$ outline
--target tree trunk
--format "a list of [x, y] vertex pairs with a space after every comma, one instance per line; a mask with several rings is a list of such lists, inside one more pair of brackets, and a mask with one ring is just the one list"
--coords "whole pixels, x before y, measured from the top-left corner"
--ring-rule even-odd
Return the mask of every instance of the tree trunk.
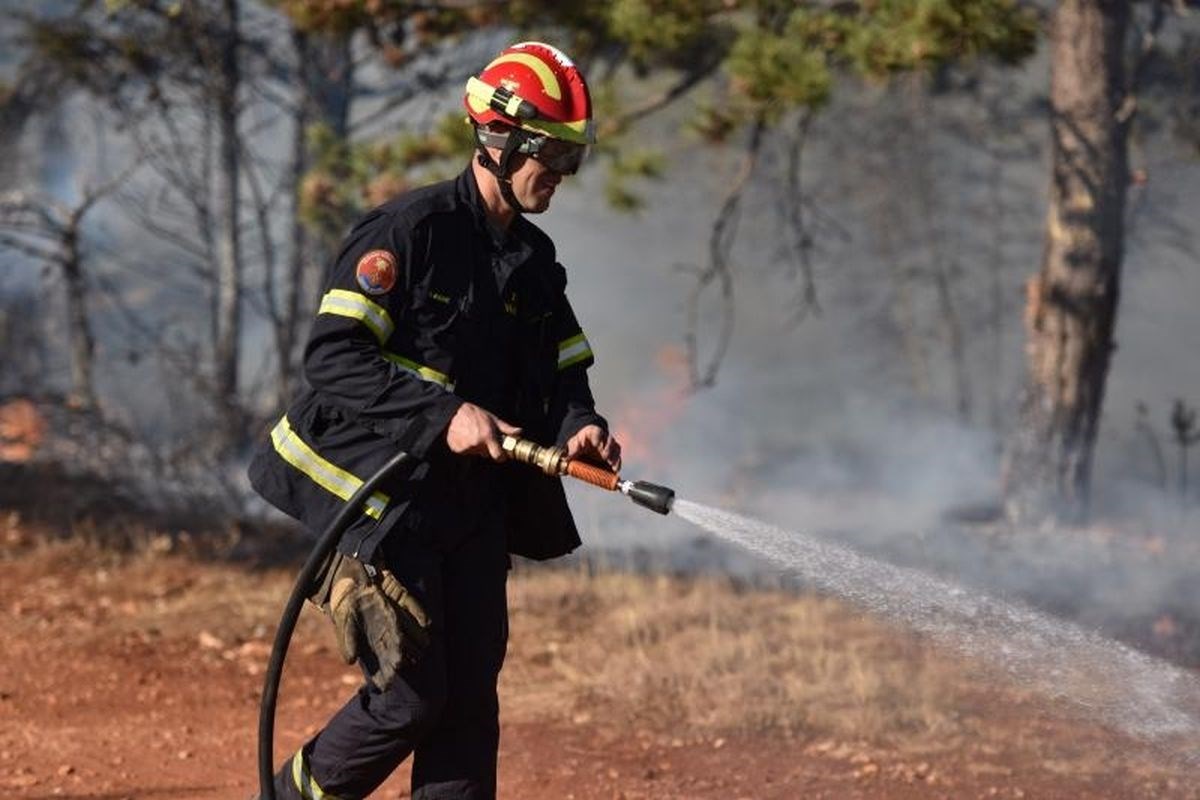
[[83, 274], [82, 257], [79, 247], [79, 227], [81, 216], [71, 215], [63, 236], [62, 268], [66, 294], [66, 311], [70, 357], [70, 401], [75, 407], [88, 410], [96, 408], [96, 397], [94, 387], [94, 342], [86, 306], [86, 286]]
[[952, 247], [941, 225], [937, 199], [941, 193], [937, 184], [936, 157], [931, 148], [933, 109], [929, 101], [929, 92], [925, 81], [918, 76], [906, 82], [909, 99], [909, 115], [902, 119], [907, 150], [914, 157], [908, 170], [909, 182], [906, 191], [915, 203], [918, 213], [915, 225], [920, 227], [938, 311], [939, 326], [947, 347], [954, 390], [954, 403], [959, 419], [968, 424], [972, 416], [973, 396], [967, 363], [966, 340], [954, 288], [956, 268]]
[[1123, 219], [1128, 172], [1128, 114], [1124, 113], [1125, 85], [1123, 48], [1130, 16], [1129, 0], [1062, 0], [1056, 9], [1052, 37], [1051, 121], [1053, 162], [1043, 261], [1040, 272], [1027, 283], [1027, 370], [1018, 428], [1010, 444], [1004, 472], [1006, 503], [1010, 518], [1024, 524], [1054, 519], [1069, 523], [1084, 522], [1088, 512], [1092, 460], [1111, 354], [1123, 247]]
[[[299, 331], [298, 319], [306, 262], [309, 257], [310, 239], [301, 215], [301, 195], [304, 176], [309, 167], [307, 132], [310, 122], [308, 105], [302, 98], [295, 111], [290, 172], [291, 196], [290, 255], [288, 273], [284, 278], [283, 310], [275, 311], [275, 340], [278, 365], [278, 377], [276, 391], [276, 405], [285, 408], [292, 396], [295, 380], [295, 364], [293, 358]], [[304, 59], [305, 48], [300, 42], [307, 35], [299, 31], [294, 37], [298, 57]]]
[[238, 135], [238, 91], [239, 83], [238, 44], [238, 0], [224, 0], [225, 38], [221, 45], [219, 72], [215, 82], [214, 101], [216, 106], [219, 148], [217, 168], [215, 198], [220, 225], [217, 244], [216, 333], [214, 347], [216, 407], [222, 418], [219, 426], [230, 438], [226, 441], [231, 444], [238, 428], [238, 373], [240, 358], [242, 271], [239, 229], [240, 215], [240, 164]]
[[293, 360], [302, 325], [315, 311], [322, 269], [330, 254], [320, 237], [311, 235], [301, 217], [300, 209], [302, 181], [311, 164], [307, 138], [310, 125], [317, 123], [325, 125], [340, 139], [347, 138], [353, 77], [353, 63], [348, 32], [311, 33], [296, 29], [293, 33], [293, 44], [300, 76], [300, 97], [295, 112], [291, 162], [292, 204], [290, 269], [284, 284], [283, 308], [277, 316], [276, 345], [279, 363], [277, 402], [282, 407], [288, 403], [295, 387], [295, 367]]

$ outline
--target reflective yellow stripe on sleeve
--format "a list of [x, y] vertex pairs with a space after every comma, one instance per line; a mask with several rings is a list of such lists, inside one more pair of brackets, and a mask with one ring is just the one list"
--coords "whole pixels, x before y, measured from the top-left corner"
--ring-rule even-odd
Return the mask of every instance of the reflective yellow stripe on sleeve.
[[593, 356], [590, 345], [583, 332], [559, 342], [558, 353], [558, 369], [563, 369], [573, 365]]
[[[361, 479], [323, 458], [295, 433], [285, 415], [271, 431], [272, 442], [275, 450], [282, 458], [323, 488], [344, 501], [348, 500], [364, 484]], [[375, 519], [380, 519], [390, 500], [389, 495], [376, 491], [364, 503], [364, 513]]]
[[449, 391], [454, 391], [455, 385], [447, 375], [430, 367], [425, 366], [392, 352], [383, 351], [384, 358], [425, 380], [441, 386]]
[[323, 791], [313, 777], [304, 761], [302, 749], [296, 753], [292, 761], [292, 773], [295, 784], [298, 789], [303, 800], [339, 800], [336, 796]]
[[355, 319], [363, 323], [382, 344], [390, 338], [395, 327], [387, 310], [357, 292], [338, 289], [334, 289], [327, 292], [322, 299], [317, 314], [331, 314]]

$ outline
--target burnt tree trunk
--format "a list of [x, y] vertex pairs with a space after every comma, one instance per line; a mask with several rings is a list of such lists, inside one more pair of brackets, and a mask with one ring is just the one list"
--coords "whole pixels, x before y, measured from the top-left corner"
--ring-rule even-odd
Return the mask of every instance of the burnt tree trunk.
[[321, 237], [311, 235], [301, 215], [301, 194], [304, 177], [312, 165], [308, 137], [310, 125], [323, 124], [340, 140], [348, 139], [349, 114], [354, 72], [350, 34], [346, 32], [310, 33], [296, 28], [292, 37], [300, 78], [300, 97], [295, 111], [290, 171], [291, 193], [291, 252], [289, 273], [286, 278], [281, 309], [274, 314], [276, 348], [279, 360], [279, 379], [277, 389], [277, 402], [282, 408], [289, 402], [296, 385], [296, 365], [293, 359], [301, 333], [301, 324], [315, 314], [324, 263], [332, 255]]
[[70, 401], [75, 407], [89, 410], [97, 407], [94, 383], [94, 364], [95, 344], [87, 309], [87, 290], [79, 239], [79, 229], [85, 207], [69, 215], [63, 234], [63, 250], [61, 264], [66, 293], [66, 310], [70, 357]]
[[242, 281], [243, 271], [240, 235], [240, 166], [238, 120], [238, 92], [240, 79], [238, 56], [239, 25], [237, 0], [225, 0], [223, 7], [225, 31], [220, 47], [219, 69], [214, 81], [213, 97], [217, 119], [219, 151], [216, 172], [216, 206], [220, 224], [217, 245], [217, 278], [215, 290], [215, 336], [214, 349], [216, 407], [222, 418], [219, 427], [229, 444], [235, 442], [239, 432], [238, 376], [240, 357]]
[[1034, 524], [1051, 519], [1074, 524], [1087, 520], [1093, 455], [1111, 357], [1123, 251], [1123, 221], [1128, 173], [1128, 114], [1125, 110], [1124, 44], [1130, 16], [1129, 0], [1064, 0], [1057, 5], [1052, 31], [1051, 125], [1053, 161], [1043, 260], [1040, 272], [1027, 283], [1026, 381], [1017, 430], [1011, 442], [1004, 470], [1006, 505], [1011, 520]]

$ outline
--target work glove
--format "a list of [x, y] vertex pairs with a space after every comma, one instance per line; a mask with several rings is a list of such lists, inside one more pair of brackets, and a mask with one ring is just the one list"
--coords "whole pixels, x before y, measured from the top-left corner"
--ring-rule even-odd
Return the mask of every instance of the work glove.
[[415, 663], [429, 645], [430, 620], [420, 603], [400, 582], [390, 570], [382, 569], [370, 574], [366, 566], [354, 559], [344, 557], [337, 567], [328, 600], [328, 610], [334, 623], [339, 651], [347, 664], [360, 662], [372, 683], [383, 692], [390, 687], [402, 665]]

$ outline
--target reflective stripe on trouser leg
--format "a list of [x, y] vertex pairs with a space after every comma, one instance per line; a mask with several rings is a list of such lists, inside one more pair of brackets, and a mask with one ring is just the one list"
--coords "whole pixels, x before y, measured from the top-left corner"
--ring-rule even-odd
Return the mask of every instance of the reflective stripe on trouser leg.
[[299, 792], [300, 796], [304, 800], [342, 800], [337, 796], [324, 792], [313, 777], [305, 761], [302, 747], [295, 755], [292, 760], [292, 775], [294, 783]]

